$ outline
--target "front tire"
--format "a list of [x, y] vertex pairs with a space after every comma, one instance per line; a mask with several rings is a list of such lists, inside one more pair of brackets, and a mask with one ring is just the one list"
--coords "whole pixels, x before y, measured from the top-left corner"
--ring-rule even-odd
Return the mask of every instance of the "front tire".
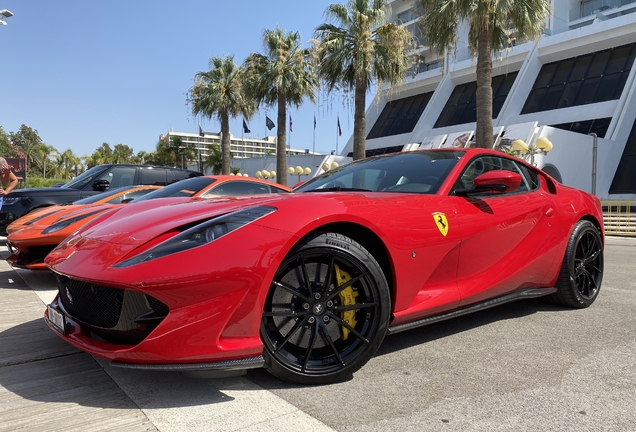
[[575, 308], [587, 308], [595, 301], [600, 290], [603, 276], [604, 258], [601, 234], [594, 224], [586, 220], [581, 220], [575, 225], [569, 240], [556, 287], [558, 291], [551, 296], [554, 301], [563, 305]]
[[345, 236], [336, 233], [322, 232], [300, 242], [287, 256], [276, 273], [266, 300], [261, 327], [261, 335], [265, 348], [264, 352], [265, 368], [281, 379], [301, 384], [325, 384], [347, 378], [364, 365], [375, 353], [385, 336], [391, 310], [389, 289], [384, 275], [377, 261], [360, 244]]

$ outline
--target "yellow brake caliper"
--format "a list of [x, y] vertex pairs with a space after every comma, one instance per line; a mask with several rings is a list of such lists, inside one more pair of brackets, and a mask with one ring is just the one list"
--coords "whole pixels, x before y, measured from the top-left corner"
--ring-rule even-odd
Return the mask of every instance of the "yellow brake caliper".
[[[359, 293], [354, 291], [352, 287], [350, 286], [340, 292], [339, 295], [340, 301], [343, 306], [347, 306], [355, 304]], [[340, 269], [338, 265], [334, 264], [338, 286], [341, 286], [351, 280], [350, 274], [345, 271]], [[355, 318], [355, 311], [352, 310], [341, 312], [341, 319], [354, 329], [357, 322]], [[347, 341], [350, 330], [344, 326], [342, 326], [342, 339]]]

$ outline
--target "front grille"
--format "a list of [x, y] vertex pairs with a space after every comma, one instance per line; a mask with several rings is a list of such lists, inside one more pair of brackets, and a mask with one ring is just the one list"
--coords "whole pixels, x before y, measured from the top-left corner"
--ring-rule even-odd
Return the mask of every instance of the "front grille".
[[151, 296], [134, 291], [109, 287], [80, 281], [56, 274], [60, 300], [67, 314], [80, 323], [85, 329], [96, 334], [112, 343], [138, 343], [150, 333], [167, 315], [169, 311], [168, 306]]

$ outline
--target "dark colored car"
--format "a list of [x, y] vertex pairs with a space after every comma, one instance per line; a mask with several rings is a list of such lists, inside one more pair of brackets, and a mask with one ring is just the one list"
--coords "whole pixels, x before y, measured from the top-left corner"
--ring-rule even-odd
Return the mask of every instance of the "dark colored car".
[[204, 175], [200, 172], [177, 168], [141, 165], [115, 164], [104, 164], [92, 168], [68, 182], [59, 187], [51, 188], [36, 188], [15, 190], [4, 196], [4, 201], [0, 213], [0, 235], [6, 236], [6, 227], [16, 219], [35, 209], [57, 204], [66, 204], [93, 195], [101, 193], [109, 189], [130, 185], [156, 185], [163, 186], [186, 178]]

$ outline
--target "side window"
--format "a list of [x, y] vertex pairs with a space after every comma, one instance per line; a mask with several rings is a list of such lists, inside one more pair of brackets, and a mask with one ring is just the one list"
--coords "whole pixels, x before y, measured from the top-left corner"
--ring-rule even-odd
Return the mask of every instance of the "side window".
[[[539, 182], [538, 175], [527, 168], [525, 166], [510, 159], [493, 156], [480, 156], [470, 162], [455, 184], [454, 189], [458, 189], [473, 188], [475, 178], [484, 173], [494, 170], [501, 170], [510, 171], [521, 175], [522, 179], [521, 185], [511, 193], [518, 193], [531, 191], [537, 189]], [[476, 195], [470, 195], [473, 197], [479, 197]]]
[[106, 180], [110, 183], [109, 188], [112, 189], [117, 188], [122, 186], [133, 185], [134, 183], [136, 168], [134, 167], [126, 167], [116, 166], [103, 173], [99, 176], [99, 180]]
[[182, 180], [188, 178], [196, 177], [197, 176], [194, 172], [185, 170], [178, 170], [174, 169], [174, 170], [170, 169], [167, 173], [168, 177], [168, 184], [171, 184], [177, 181]]
[[161, 186], [167, 184], [166, 170], [161, 168], [152, 168], [150, 169], [141, 169], [141, 184], [146, 185], [157, 185]]
[[205, 195], [207, 197], [218, 195], [225, 196], [255, 194], [265, 194], [270, 193], [269, 187], [268, 185], [242, 181], [231, 181], [220, 184]]
[[284, 189], [279, 188], [272, 185], [269, 186], [271, 194], [272, 193], [288, 193], [288, 191]]
[[142, 189], [130, 192], [114, 197], [106, 203], [113, 204], [119, 204], [123, 201], [132, 199], [133, 200], [140, 197], [145, 195], [150, 192], [157, 189]]

